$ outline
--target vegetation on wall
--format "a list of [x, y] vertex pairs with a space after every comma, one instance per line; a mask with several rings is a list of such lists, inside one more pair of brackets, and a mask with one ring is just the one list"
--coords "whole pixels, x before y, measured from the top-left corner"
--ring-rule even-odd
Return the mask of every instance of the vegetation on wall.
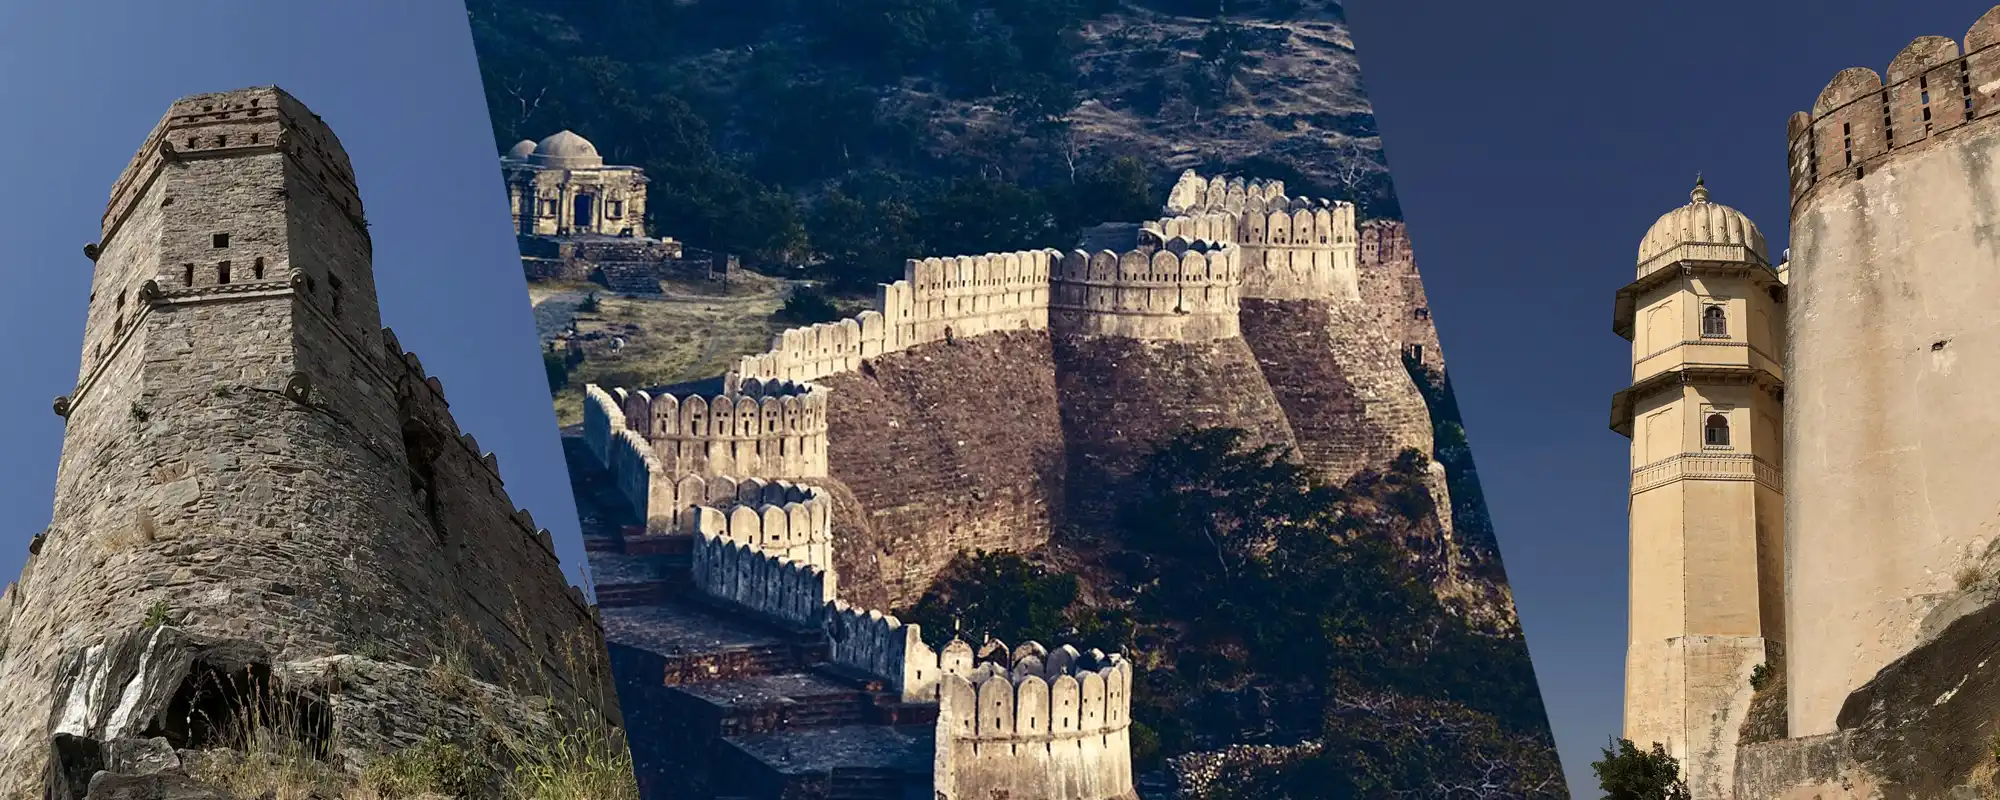
[[1689, 800], [1691, 794], [1680, 776], [1679, 762], [1659, 743], [1653, 743], [1650, 750], [1641, 749], [1631, 741], [1620, 738], [1602, 750], [1602, 758], [1591, 766], [1608, 800]]
[[[1218, 783], [1249, 797], [1365, 796], [1435, 787], [1473, 774], [1530, 795], [1559, 781], [1532, 670], [1520, 638], [1484, 636], [1445, 608], [1402, 555], [1401, 540], [1436, 524], [1423, 483], [1427, 460], [1410, 450], [1386, 472], [1364, 472], [1342, 487], [1318, 485], [1279, 449], [1246, 447], [1240, 429], [1190, 430], [1156, 448], [1133, 483], [1137, 492], [1120, 520], [1115, 553], [1049, 553], [1054, 568], [1011, 555], [963, 556], [907, 616], [940, 636], [1081, 643], [1124, 651], [1138, 666], [1133, 715], [1166, 754], [1198, 751], [1233, 742], [1317, 738], [1327, 744], [1320, 754], [1280, 769], [1257, 768]], [[1346, 787], [1329, 795], [1311, 787]]]

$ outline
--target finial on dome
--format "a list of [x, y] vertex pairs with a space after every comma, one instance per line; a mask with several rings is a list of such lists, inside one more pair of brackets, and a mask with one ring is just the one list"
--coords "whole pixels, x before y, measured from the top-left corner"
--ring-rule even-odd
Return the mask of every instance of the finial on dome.
[[1705, 181], [1702, 175], [1698, 172], [1696, 184], [1691, 194], [1692, 199], [1694, 203], [1707, 203], [1709, 200], [1709, 193], [1705, 186]]

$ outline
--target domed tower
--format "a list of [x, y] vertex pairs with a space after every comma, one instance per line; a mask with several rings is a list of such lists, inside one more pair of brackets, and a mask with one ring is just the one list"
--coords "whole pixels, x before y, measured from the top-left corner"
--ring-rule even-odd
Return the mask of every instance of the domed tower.
[[608, 165], [593, 143], [572, 131], [564, 130], [536, 142], [523, 141], [513, 145], [501, 159], [507, 181], [516, 231], [525, 236], [613, 236], [644, 239], [646, 179], [638, 167]]
[[1782, 418], [1783, 283], [1769, 263], [1763, 235], [1743, 213], [1713, 202], [1699, 179], [1690, 203], [1659, 218], [1640, 244], [1636, 281], [1617, 291], [1614, 330], [1633, 344], [1632, 384], [1614, 397], [1611, 428], [1631, 439], [1629, 640], [1625, 690], [1624, 737], [1643, 747], [1660, 742], [1679, 760], [1694, 798], [1731, 797], [1737, 733], [1750, 706], [1753, 669], [1781, 657], [1783, 632]]

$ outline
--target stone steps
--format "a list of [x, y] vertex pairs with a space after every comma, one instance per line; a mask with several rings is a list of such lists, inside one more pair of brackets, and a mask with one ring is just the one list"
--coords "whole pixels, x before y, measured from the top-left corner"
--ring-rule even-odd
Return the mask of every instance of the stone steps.
[[662, 294], [659, 278], [650, 263], [617, 262], [607, 262], [600, 265], [600, 273], [605, 286], [616, 293], [628, 295], [651, 296], [658, 296]]

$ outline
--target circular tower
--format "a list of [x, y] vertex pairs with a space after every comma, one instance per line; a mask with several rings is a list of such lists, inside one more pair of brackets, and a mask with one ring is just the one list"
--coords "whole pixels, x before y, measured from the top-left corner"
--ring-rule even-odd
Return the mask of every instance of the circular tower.
[[1993, 236], [1996, 203], [2000, 205], [2000, 139], [1992, 120], [2000, 110], [2000, 7], [1977, 20], [1960, 44], [1945, 36], [1915, 39], [1881, 73], [1859, 66], [1834, 75], [1812, 106], [1790, 119], [1792, 298], [1787, 325], [1795, 335], [1787, 358], [1795, 401], [1787, 494], [1790, 536], [1788, 601], [1792, 642], [1787, 700], [1791, 737], [1834, 732], [1849, 696], [1947, 621], [1954, 600], [1995, 572], [1991, 548], [2000, 535], [1992, 482], [2000, 470], [2000, 406], [1992, 401], [2000, 379], [2000, 333], [1991, 316], [2000, 294], [2000, 245]]
[[1611, 428], [1631, 438], [1629, 639], [1625, 689], [1624, 737], [1642, 746], [1662, 743], [1681, 763], [1694, 798], [1730, 798], [1737, 732], [1750, 707], [1752, 670], [1777, 657], [1783, 637], [1782, 398], [1783, 285], [1767, 260], [1764, 238], [1745, 214], [1712, 201], [1698, 179], [1691, 202], [1660, 217], [1640, 244], [1636, 280], [1617, 292], [1614, 331], [1632, 342], [1632, 384], [1614, 397]]

